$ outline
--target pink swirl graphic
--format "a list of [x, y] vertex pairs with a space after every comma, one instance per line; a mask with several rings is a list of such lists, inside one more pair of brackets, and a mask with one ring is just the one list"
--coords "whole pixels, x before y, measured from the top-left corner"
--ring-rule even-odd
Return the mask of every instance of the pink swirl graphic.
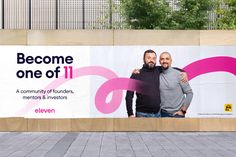
[[[98, 90], [95, 97], [95, 104], [97, 109], [101, 112], [106, 114], [111, 113], [117, 110], [119, 107], [121, 103], [122, 99], [122, 89], [123, 90], [137, 91], [137, 92], [141, 93], [143, 92], [141, 88], [139, 88], [140, 84], [142, 84], [142, 82], [137, 80], [126, 78], [115, 78], [110, 80], [109, 80], [102, 85]], [[106, 103], [106, 99], [110, 92], [111, 92], [114, 91], [120, 93], [121, 93], [118, 98], [118, 96], [113, 99], [108, 103]]]
[[183, 68], [187, 73], [188, 75], [189, 80], [190, 80], [200, 75], [213, 72], [220, 72], [218, 71], [228, 72], [233, 74], [236, 75], [236, 58], [225, 56], [218, 56], [220, 57], [216, 57], [208, 58], [196, 61], [190, 64]]
[[[91, 66], [89, 67], [84, 67], [77, 69], [73, 70], [74, 78], [77, 78], [82, 76], [93, 75], [101, 76], [109, 80], [105, 82], [105, 83], [101, 85], [96, 94], [95, 99], [95, 103], [96, 107], [101, 113], [108, 114], [113, 112], [117, 110], [120, 105], [122, 100], [123, 94], [122, 90], [126, 90], [135, 91], [142, 93], [142, 92], [139, 86], [141, 82], [139, 81], [127, 78], [119, 78], [114, 72], [109, 69], [103, 67], [95, 66]], [[216, 57], [208, 58], [196, 61], [190, 64], [183, 68], [188, 74], [189, 81], [190, 80], [200, 75], [212, 72], [222, 71], [231, 73], [236, 75], [236, 58], [229, 57], [225, 56]], [[65, 79], [63, 75], [58, 78], [45, 87], [44, 90], [55, 89], [68, 81], [70, 81], [73, 79]], [[25, 114], [31, 110], [34, 106], [39, 104], [40, 100], [31, 100], [23, 109], [16, 113], [17, 116], [21, 116]], [[106, 99], [110, 92], [112, 92], [112, 97], [110, 102], [106, 102]], [[42, 96], [43, 94], [38, 95]]]

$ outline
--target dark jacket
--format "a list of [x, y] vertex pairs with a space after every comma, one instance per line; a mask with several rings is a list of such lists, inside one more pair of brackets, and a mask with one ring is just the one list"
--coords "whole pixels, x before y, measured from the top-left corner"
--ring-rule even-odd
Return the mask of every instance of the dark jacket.
[[[134, 79], [142, 81], [144, 86], [143, 88], [145, 88], [142, 93], [138, 93], [136, 92], [137, 99], [136, 100], [136, 112], [153, 113], [157, 113], [159, 112], [161, 100], [160, 99], [159, 82], [159, 78], [161, 70], [161, 68], [160, 67], [156, 67], [153, 69], [148, 69], [147, 67], [143, 66], [139, 74], [132, 74], [131, 78]], [[134, 115], [132, 108], [134, 92], [132, 91], [127, 91], [126, 96], [126, 105], [128, 116], [133, 115]]]

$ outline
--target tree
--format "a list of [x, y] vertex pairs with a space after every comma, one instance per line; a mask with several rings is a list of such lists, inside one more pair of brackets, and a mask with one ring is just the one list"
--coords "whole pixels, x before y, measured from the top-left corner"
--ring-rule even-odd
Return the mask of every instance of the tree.
[[177, 10], [171, 10], [166, 0], [122, 0], [123, 15], [126, 19], [126, 22], [134, 29], [206, 29], [208, 24], [208, 11], [212, 10], [212, 0], [177, 0], [177, 4], [178, 8]]
[[121, 0], [122, 15], [125, 17], [126, 21], [131, 28], [134, 29], [161, 29], [166, 28], [166, 22], [171, 12], [170, 8], [166, 2], [165, 0]]
[[236, 29], [236, 0], [218, 0], [218, 3], [216, 3], [216, 15], [217, 13], [216, 28], [219, 29]]
[[129, 28], [136, 29], [194, 29], [199, 30], [204, 29], [208, 29], [210, 24], [214, 24], [213, 28], [220, 29], [236, 29], [236, 0], [175, 0], [177, 9], [173, 10], [168, 6], [167, 0], [121, 0], [122, 15], [123, 15]]
[[121, 8], [120, 1], [114, 0], [106, 0], [106, 4], [105, 2], [102, 6], [104, 9], [99, 13], [103, 16], [100, 16], [96, 21], [99, 25], [98, 27], [94, 27], [94, 29], [99, 29], [99, 27], [105, 29], [116, 29], [129, 28], [123, 18], [118, 19], [113, 17], [121, 17]]
[[209, 16], [208, 11], [210, 11], [213, 9], [212, 4], [212, 0], [180, 0], [178, 4], [179, 10], [173, 12], [172, 14], [172, 18], [171, 22], [173, 26], [172, 28], [175, 29], [207, 29]]

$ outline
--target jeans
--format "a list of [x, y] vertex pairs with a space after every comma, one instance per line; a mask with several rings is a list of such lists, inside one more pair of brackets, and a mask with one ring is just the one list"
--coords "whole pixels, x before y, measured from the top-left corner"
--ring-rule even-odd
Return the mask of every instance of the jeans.
[[172, 113], [168, 113], [165, 111], [161, 110], [161, 117], [165, 117], [178, 118], [185, 118], [185, 115], [173, 115]]
[[141, 117], [154, 118], [161, 117], [160, 113], [148, 113], [140, 112], [136, 112], [136, 117]]

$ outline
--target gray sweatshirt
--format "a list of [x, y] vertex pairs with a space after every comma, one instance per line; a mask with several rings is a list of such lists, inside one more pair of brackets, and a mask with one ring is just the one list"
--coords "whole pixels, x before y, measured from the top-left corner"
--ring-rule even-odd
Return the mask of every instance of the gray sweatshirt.
[[188, 82], [184, 83], [181, 81], [181, 77], [180, 73], [182, 72], [176, 70], [171, 67], [166, 70], [162, 70], [164, 71], [160, 74], [160, 87], [161, 105], [161, 109], [165, 110], [169, 113], [174, 113], [180, 110], [181, 107], [184, 106], [188, 107], [190, 105], [193, 95], [192, 89], [191, 88]]

